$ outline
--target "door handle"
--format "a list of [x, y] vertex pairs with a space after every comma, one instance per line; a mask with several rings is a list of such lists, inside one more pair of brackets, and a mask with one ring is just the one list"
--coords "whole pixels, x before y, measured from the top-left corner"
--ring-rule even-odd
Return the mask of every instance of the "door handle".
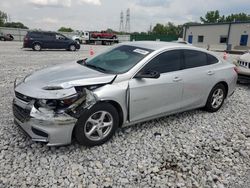
[[176, 82], [178, 82], [182, 80], [180, 77], [174, 77], [173, 81]]
[[216, 74], [212, 71], [208, 71], [207, 74], [209, 75], [211, 75]]

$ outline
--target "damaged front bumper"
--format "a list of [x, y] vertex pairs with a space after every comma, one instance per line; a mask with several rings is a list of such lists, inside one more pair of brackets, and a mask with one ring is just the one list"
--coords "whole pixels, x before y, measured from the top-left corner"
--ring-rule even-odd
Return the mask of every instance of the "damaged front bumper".
[[70, 144], [72, 139], [72, 132], [77, 119], [65, 113], [58, 114], [54, 115], [47, 111], [41, 111], [37, 109], [32, 101], [27, 103], [15, 97], [13, 100], [13, 106], [14, 122], [21, 127], [22, 130], [30, 136], [33, 141], [45, 142], [49, 146], [54, 146]]
[[97, 100], [93, 93], [87, 89], [84, 89], [80, 91], [83, 94], [78, 96], [80, 97], [74, 101], [71, 105], [64, 109], [57, 110], [44, 107], [38, 107], [36, 104], [37, 99], [29, 97], [15, 91], [15, 96], [13, 100], [13, 106], [14, 122], [21, 127], [22, 130], [30, 136], [33, 141], [38, 141], [47, 143], [48, 146], [66, 145], [71, 143], [73, 130], [76, 123], [80, 116], [84, 114], [86, 110], [91, 108], [97, 101]]

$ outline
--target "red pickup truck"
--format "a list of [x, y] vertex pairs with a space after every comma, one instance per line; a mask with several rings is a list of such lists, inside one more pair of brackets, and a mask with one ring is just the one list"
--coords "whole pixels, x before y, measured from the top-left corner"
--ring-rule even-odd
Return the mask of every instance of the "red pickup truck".
[[102, 32], [95, 32], [91, 33], [91, 37], [94, 38], [100, 38], [111, 39], [115, 39], [118, 37], [113, 33], [109, 33], [105, 31], [100, 31]]

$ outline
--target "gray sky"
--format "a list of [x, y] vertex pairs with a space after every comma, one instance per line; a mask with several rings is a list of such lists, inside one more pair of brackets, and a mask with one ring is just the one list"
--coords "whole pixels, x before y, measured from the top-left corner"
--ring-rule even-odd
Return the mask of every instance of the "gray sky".
[[10, 15], [11, 21], [19, 21], [23, 23], [31, 29], [38, 28], [49, 30], [56, 30], [62, 26], [70, 27], [74, 29], [83, 30], [104, 30], [108, 28], [119, 30], [120, 16], [121, 11], [126, 12], [126, 8], [130, 8], [131, 20], [131, 31], [145, 31], [149, 30], [150, 24], [162, 23], [173, 22], [176, 24], [180, 24], [191, 21], [199, 21], [199, 16], [204, 16], [207, 11], [219, 9], [220, 13], [226, 15], [234, 13], [244, 12], [250, 14], [250, 0], [0, 0], [0, 9]]

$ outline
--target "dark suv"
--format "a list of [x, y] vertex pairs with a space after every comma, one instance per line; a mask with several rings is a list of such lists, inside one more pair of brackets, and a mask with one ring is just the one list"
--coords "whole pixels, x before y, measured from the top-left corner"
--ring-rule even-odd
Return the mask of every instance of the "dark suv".
[[55, 32], [35, 31], [29, 31], [26, 35], [23, 42], [23, 48], [31, 48], [36, 51], [40, 51], [42, 49], [64, 49], [72, 51], [75, 51], [76, 49], [80, 49], [80, 44], [73, 40], [68, 38], [65, 36], [61, 34]]

